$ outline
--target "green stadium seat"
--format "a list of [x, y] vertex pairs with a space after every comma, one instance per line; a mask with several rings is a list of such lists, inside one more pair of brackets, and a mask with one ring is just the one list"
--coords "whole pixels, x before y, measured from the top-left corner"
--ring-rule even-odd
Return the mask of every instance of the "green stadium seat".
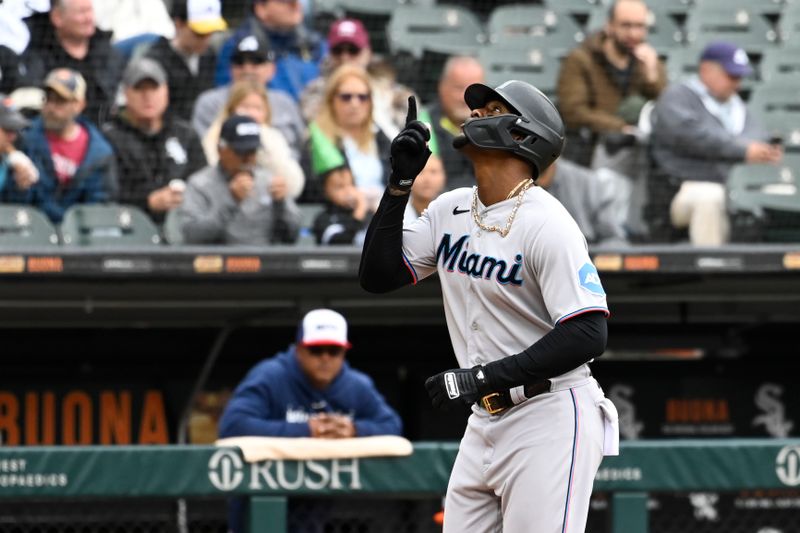
[[800, 3], [794, 2], [787, 5], [780, 17], [777, 24], [778, 32], [781, 42], [785, 43], [787, 47], [796, 47], [799, 45], [798, 40], [798, 35], [800, 35]]
[[748, 106], [752, 112], [759, 116], [763, 116], [767, 113], [776, 111], [796, 113], [800, 111], [800, 80], [793, 82], [783, 79], [776, 82], [763, 83], [755, 86], [748, 102]]
[[728, 212], [731, 218], [732, 232], [732, 240], [740, 242], [800, 242], [800, 190], [798, 186], [799, 171], [785, 163], [780, 165], [762, 164], [736, 164], [730, 171], [726, 187], [727, 191]]
[[161, 242], [158, 228], [142, 210], [134, 206], [122, 205], [75, 205], [68, 209], [60, 226], [61, 235], [63, 244], [69, 246], [107, 246], [114, 247], [137, 246], [158, 246]]
[[800, 74], [800, 46], [796, 46], [792, 47], [784, 47], [774, 48], [766, 50], [759, 64], [759, 68], [762, 81], [767, 82], [778, 81], [782, 83], [787, 81], [796, 84], [796, 80], [786, 78], [797, 78]]
[[785, 3], [781, 0], [694, 0], [694, 9], [711, 10], [721, 10], [744, 9], [752, 13], [778, 15], [782, 10]]
[[169, 245], [181, 245], [184, 243], [184, 239], [181, 224], [180, 217], [176, 208], [168, 212], [164, 220], [161, 231], [164, 239]]
[[540, 42], [531, 44], [523, 41], [487, 46], [480, 50], [478, 58], [485, 70], [487, 85], [496, 86], [510, 79], [525, 81], [532, 84], [553, 100], [556, 95], [557, 83], [560, 65], [558, 52], [547, 48], [548, 37], [539, 37]]
[[44, 213], [33, 207], [22, 205], [8, 204], [10, 205], [0, 205], [0, 248], [23, 248], [58, 245], [58, 235], [56, 229]]
[[707, 8], [696, 7], [688, 13], [686, 24], [686, 40], [688, 44], [697, 48], [703, 48], [708, 42], [723, 40], [732, 42], [743, 48], [750, 54], [761, 56], [765, 49], [776, 45], [778, 38], [777, 32], [768, 19], [761, 15], [743, 8]]
[[485, 37], [483, 26], [472, 12], [458, 5], [445, 5], [427, 6], [401, 6], [394, 11], [387, 27], [387, 33], [390, 51], [394, 54], [404, 52], [420, 59], [426, 50], [442, 54], [476, 54]]
[[301, 227], [297, 245], [316, 245], [316, 239], [313, 230], [314, 222], [318, 214], [325, 210], [325, 203], [305, 203], [303, 204], [297, 204], [301, 214]]
[[516, 5], [509, 5], [496, 7], [491, 13], [487, 25], [488, 41], [493, 44], [504, 44], [512, 40], [523, 40], [533, 37], [541, 37], [546, 36], [554, 46], [572, 48], [584, 39], [583, 30], [571, 16], [540, 6]]
[[769, 111], [759, 116], [759, 120], [765, 129], [769, 132], [771, 136], [779, 136], [782, 138], [784, 147], [786, 153], [800, 153], [800, 111], [796, 112], [789, 112], [785, 110], [778, 110], [774, 111]]

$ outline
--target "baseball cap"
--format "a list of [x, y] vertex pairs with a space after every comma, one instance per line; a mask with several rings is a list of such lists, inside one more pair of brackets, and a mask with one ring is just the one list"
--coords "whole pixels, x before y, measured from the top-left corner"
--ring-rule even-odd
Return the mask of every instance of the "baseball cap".
[[347, 323], [344, 317], [339, 313], [329, 309], [316, 309], [307, 313], [300, 324], [298, 329], [297, 344], [304, 346], [332, 345], [350, 348], [351, 345], [347, 337]]
[[232, 63], [240, 63], [245, 58], [251, 58], [255, 60], [259, 63], [271, 62], [275, 62], [275, 54], [267, 41], [253, 34], [246, 34], [239, 39], [235, 44], [234, 50], [231, 57]]
[[220, 0], [187, 0], [187, 24], [191, 30], [199, 34], [204, 35], [219, 31], [223, 31], [227, 29], [227, 24], [221, 14], [221, 4]]
[[122, 77], [122, 82], [125, 87], [133, 87], [142, 81], [147, 80], [152, 80], [158, 85], [164, 85], [167, 81], [167, 75], [162, 66], [156, 60], [146, 57], [143, 57], [132, 60], [127, 66]]
[[75, 101], [81, 101], [85, 99], [86, 93], [86, 83], [84, 78], [79, 72], [65, 68], [58, 68], [51, 71], [44, 80], [44, 89], [51, 89], [65, 99]]
[[238, 153], [244, 153], [254, 151], [261, 147], [261, 126], [251, 118], [243, 115], [232, 115], [223, 123], [220, 134], [220, 144], [229, 148]]
[[351, 44], [360, 49], [369, 48], [369, 39], [368, 34], [362, 22], [356, 19], [342, 19], [334, 22], [329, 30], [328, 39], [329, 48], [333, 48], [340, 44], [347, 43]]
[[9, 98], [5, 97], [0, 100], [0, 128], [5, 130], [16, 131], [20, 130], [28, 126], [29, 122], [14, 106]]
[[711, 61], [719, 63], [730, 76], [741, 77], [749, 76], [753, 71], [746, 53], [743, 49], [732, 43], [723, 41], [710, 42], [702, 51], [700, 61]]

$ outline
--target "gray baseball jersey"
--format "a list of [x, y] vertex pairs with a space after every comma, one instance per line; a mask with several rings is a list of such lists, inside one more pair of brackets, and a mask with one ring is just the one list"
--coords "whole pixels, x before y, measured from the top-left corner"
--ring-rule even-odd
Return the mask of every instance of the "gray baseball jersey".
[[[561, 204], [540, 187], [532, 187], [525, 194], [506, 237], [477, 225], [471, 211], [474, 187], [457, 189], [439, 196], [419, 218], [403, 229], [403, 258], [416, 281], [437, 272], [442, 289], [447, 323], [456, 358], [463, 369], [521, 352], [554, 328], [559, 322], [586, 312], [599, 311], [608, 314], [606, 295], [580, 229]], [[496, 532], [557, 533], [584, 531], [592, 482], [603, 455], [614, 453], [617, 446], [616, 414], [589, 371], [587, 364], [552, 379], [550, 392], [527, 400], [519, 387], [511, 392], [517, 406], [495, 417], [474, 406], [450, 480], [445, 505], [445, 531]], [[476, 210], [484, 226], [506, 227], [519, 196], [486, 207], [478, 200]]]

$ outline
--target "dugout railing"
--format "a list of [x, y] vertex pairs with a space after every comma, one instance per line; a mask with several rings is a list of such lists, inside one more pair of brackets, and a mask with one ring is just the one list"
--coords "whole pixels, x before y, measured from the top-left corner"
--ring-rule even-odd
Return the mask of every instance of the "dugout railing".
[[[236, 495], [250, 499], [249, 531], [286, 532], [287, 500], [295, 496], [338, 497], [379, 496], [389, 498], [421, 498], [443, 496], [457, 449], [455, 442], [417, 442], [412, 455], [404, 457], [302, 461], [266, 461], [247, 463], [238, 449], [208, 446], [16, 447], [0, 448], [0, 503], [29, 498], [67, 500], [73, 498], [114, 498], [226, 496]], [[727, 440], [690, 440], [634, 441], [622, 443], [621, 456], [604, 458], [595, 482], [595, 490], [611, 493], [610, 533], [648, 533], [648, 493], [658, 491], [706, 491], [786, 489], [800, 486], [800, 439], [731, 439]], [[6, 512], [13, 513], [13, 507], [4, 505]]]

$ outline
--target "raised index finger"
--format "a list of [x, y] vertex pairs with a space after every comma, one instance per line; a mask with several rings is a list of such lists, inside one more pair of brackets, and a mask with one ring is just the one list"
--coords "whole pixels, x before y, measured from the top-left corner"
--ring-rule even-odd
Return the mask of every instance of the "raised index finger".
[[413, 121], [417, 120], [417, 108], [415, 96], [412, 95], [408, 97], [408, 111], [405, 124], [407, 126]]

